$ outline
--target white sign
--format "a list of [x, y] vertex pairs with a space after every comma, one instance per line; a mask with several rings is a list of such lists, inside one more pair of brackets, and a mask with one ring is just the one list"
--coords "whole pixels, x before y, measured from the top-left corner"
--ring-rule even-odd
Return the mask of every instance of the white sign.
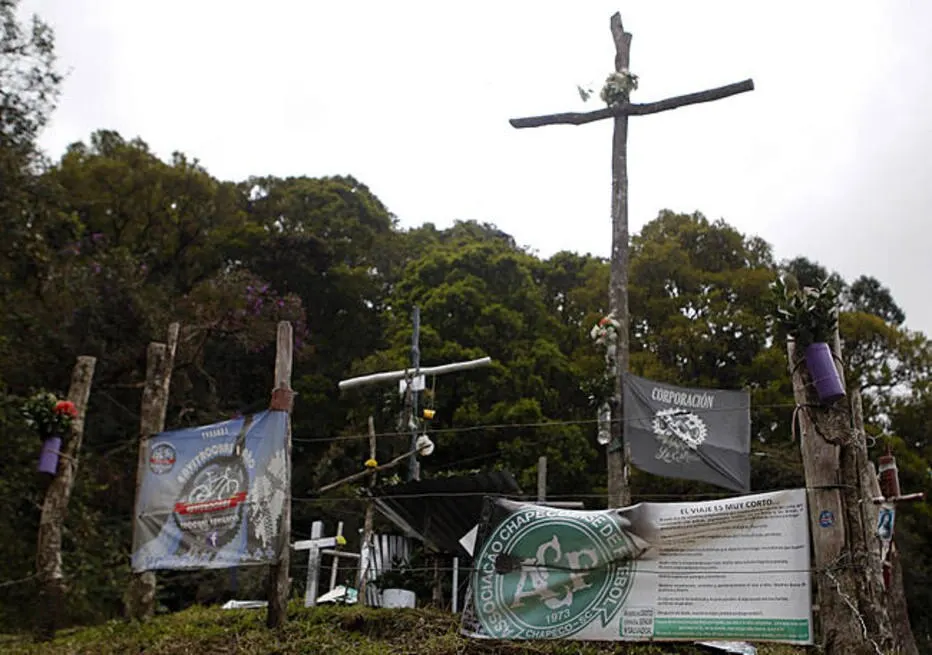
[[474, 571], [463, 620], [463, 632], [472, 636], [505, 639], [644, 640], [753, 640], [809, 644], [813, 643], [808, 524], [805, 490], [792, 490], [695, 503], [645, 503], [618, 510], [583, 512], [488, 498], [490, 519], [479, 528]]
[[[420, 375], [413, 378], [412, 381], [411, 387], [413, 391], [424, 391], [426, 387], [425, 384], [425, 375]], [[402, 378], [399, 382], [399, 394], [404, 396], [407, 391], [408, 381]]]

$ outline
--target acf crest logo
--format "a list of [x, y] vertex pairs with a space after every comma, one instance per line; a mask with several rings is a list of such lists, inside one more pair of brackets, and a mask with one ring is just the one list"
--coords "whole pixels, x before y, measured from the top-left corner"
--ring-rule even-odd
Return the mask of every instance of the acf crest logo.
[[640, 552], [631, 536], [625, 530], [628, 521], [611, 512], [581, 512], [534, 506], [526, 506], [502, 520], [485, 540], [476, 559], [473, 606], [484, 633], [491, 638], [521, 639], [562, 638], [577, 633], [600, 618], [600, 628], [605, 627], [622, 607], [629, 594], [633, 582], [634, 560]]

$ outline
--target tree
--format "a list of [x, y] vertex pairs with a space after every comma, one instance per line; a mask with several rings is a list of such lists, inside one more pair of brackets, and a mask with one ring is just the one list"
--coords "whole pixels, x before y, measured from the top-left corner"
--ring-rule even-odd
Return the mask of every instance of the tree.
[[[421, 360], [425, 365], [489, 355], [494, 360], [491, 368], [439, 378], [435, 394], [428, 393], [425, 400], [438, 409], [430, 427], [476, 427], [467, 434], [439, 435], [437, 452], [424, 462], [423, 475], [450, 468], [467, 469], [491, 463], [511, 469], [523, 483], [531, 483], [538, 456], [549, 453], [562, 464], [551, 476], [551, 490], [569, 489], [596, 480], [597, 458], [592, 431], [565, 426], [545, 427], [548, 421], [589, 415], [576, 367], [559, 344], [560, 324], [549, 311], [538, 279], [547, 273], [537, 258], [516, 247], [513, 240], [493, 226], [463, 221], [444, 231], [424, 230], [407, 233], [422, 245], [428, 240], [431, 247], [418, 250], [402, 244], [402, 251], [421, 255], [407, 263], [387, 302], [386, 348], [355, 364], [354, 373], [403, 367], [409, 358], [411, 309], [416, 303], [421, 311]], [[391, 422], [398, 409], [397, 402], [390, 404], [382, 420]], [[479, 429], [484, 425], [514, 425], [507, 429]]]
[[875, 315], [887, 323], [900, 327], [904, 322], [906, 317], [904, 312], [893, 299], [889, 289], [885, 287], [875, 278], [862, 275], [851, 284], [847, 292], [847, 304], [849, 311], [855, 311]]

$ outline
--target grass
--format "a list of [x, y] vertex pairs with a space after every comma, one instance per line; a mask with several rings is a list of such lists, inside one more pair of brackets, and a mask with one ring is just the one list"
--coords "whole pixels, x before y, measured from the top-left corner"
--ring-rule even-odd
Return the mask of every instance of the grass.
[[[707, 654], [711, 652], [688, 644], [598, 644], [572, 641], [500, 642], [467, 639], [458, 634], [458, 617], [444, 612], [424, 609], [410, 610], [333, 607], [305, 608], [295, 601], [290, 607], [287, 625], [279, 631], [265, 629], [265, 610], [222, 610], [218, 608], [195, 607], [178, 613], [160, 616], [145, 624], [114, 621], [98, 626], [65, 630], [51, 643], [36, 645], [24, 637], [0, 636], [0, 653], [56, 655], [75, 654], [218, 655], [222, 654], [261, 655], [330, 654], [347, 655], [421, 654], [426, 655], [494, 654], [511, 655], [593, 655], [613, 653], [636, 655], [678, 654], [683, 655]], [[795, 655], [805, 653], [805, 649], [773, 644], [757, 645], [759, 655]]]

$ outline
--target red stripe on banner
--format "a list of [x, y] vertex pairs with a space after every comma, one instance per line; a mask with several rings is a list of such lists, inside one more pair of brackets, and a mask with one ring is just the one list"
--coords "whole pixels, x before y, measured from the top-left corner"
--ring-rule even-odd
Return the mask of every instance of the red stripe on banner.
[[236, 507], [240, 503], [245, 502], [247, 494], [246, 492], [240, 492], [229, 498], [195, 503], [176, 503], [174, 509], [175, 513], [185, 515], [206, 513], [224, 510]]

